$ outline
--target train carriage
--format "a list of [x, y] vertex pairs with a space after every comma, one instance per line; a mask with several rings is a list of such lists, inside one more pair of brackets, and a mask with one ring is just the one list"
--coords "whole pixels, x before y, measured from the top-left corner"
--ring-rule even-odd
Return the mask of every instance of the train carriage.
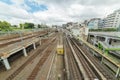
[[[104, 51], [102, 52], [114, 54], [115, 55], [119, 57], [120, 57], [120, 37], [117, 35], [116, 36], [114, 32], [114, 34], [110, 33], [111, 32], [107, 33], [108, 32], [105, 33], [104, 31], [104, 34], [99, 32], [99, 34], [97, 33], [90, 33], [88, 36], [88, 42], [92, 44], [102, 50]], [[117, 34], [118, 34], [120, 33], [116, 33]]]

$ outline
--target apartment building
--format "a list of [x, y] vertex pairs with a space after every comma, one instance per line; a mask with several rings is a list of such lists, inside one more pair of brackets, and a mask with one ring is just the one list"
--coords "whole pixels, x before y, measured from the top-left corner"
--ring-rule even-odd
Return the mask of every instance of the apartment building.
[[105, 26], [104, 24], [105, 27], [103, 28], [119, 28], [120, 26], [120, 9], [117, 10], [110, 14], [105, 18]]

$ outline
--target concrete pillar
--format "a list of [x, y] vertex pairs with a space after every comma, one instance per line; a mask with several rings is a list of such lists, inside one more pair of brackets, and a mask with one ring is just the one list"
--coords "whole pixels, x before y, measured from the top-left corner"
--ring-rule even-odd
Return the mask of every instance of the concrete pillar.
[[88, 42], [90, 42], [90, 35], [88, 35]]
[[97, 40], [97, 38], [95, 34], [94, 37], [93, 43], [94, 47]]
[[90, 48], [86, 46], [88, 51], [90, 51]]
[[7, 58], [5, 58], [4, 60], [3, 58], [3, 63], [5, 67], [7, 70], [11, 69], [10, 65]]
[[33, 44], [33, 48], [36, 49], [36, 46], [34, 42]]
[[94, 57], [95, 53], [92, 49], [92, 53]]
[[25, 57], [28, 56], [25, 48], [23, 48], [23, 52]]
[[41, 46], [41, 38], [38, 39], [40, 39], [39, 43]]
[[105, 37], [105, 43], [109, 44], [108, 43], [109, 41], [109, 37]]
[[118, 77], [120, 73], [120, 68], [118, 68], [116, 73], [115, 77]]
[[103, 63], [104, 57], [102, 57], [101, 61], [101, 65]]

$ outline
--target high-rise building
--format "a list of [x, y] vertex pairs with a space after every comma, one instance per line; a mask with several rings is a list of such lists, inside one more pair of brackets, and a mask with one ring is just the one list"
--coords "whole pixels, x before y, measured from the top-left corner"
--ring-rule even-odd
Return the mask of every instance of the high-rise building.
[[105, 26], [104, 24], [105, 28], [118, 28], [120, 25], [120, 9], [117, 10], [110, 14], [105, 18]]

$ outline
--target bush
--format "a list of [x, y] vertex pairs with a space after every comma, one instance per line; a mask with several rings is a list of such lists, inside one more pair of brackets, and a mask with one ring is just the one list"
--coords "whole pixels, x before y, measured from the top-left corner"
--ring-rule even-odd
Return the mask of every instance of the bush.
[[89, 29], [89, 31], [100, 31], [98, 32], [103, 31], [117, 31], [117, 29], [115, 28], [104, 28], [102, 29]]

